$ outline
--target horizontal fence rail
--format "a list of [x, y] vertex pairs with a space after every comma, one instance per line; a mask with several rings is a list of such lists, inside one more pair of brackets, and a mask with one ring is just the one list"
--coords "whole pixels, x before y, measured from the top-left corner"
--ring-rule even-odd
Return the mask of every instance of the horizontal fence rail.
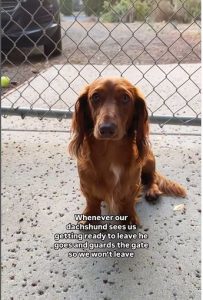
[[15, 0], [11, 1], [2, 1], [1, 7], [2, 49], [2, 67], [1, 90], [2, 94], [1, 103], [1, 116], [36, 117], [40, 119], [48, 118], [67, 119], [71, 118], [74, 110], [74, 104], [82, 88], [100, 76], [122, 76], [141, 88], [146, 97], [151, 123], [158, 124], [162, 127], [166, 124], [201, 126], [200, 107], [200, 96], [201, 92], [200, 75], [200, 31], [201, 27], [200, 0], [113, 0], [109, 1], [101, 0], [96, 1], [90, 0], [81, 1], [77, 0], [45, 1], [38, 0], [34, 2], [30, 0], [24, 1]]
[[[38, 109], [34, 109], [30, 110], [29, 108], [16, 108], [12, 109], [9, 107], [5, 107], [1, 109], [1, 113], [4, 117], [12, 115], [15, 116], [19, 116], [23, 119], [26, 117], [38, 117], [39, 119], [43, 119], [44, 117], [49, 118], [55, 118], [60, 120], [65, 119], [70, 119], [74, 113], [70, 111], [56, 110]], [[158, 124], [162, 127], [165, 124], [176, 125], [180, 125], [182, 122], [182, 125], [199, 126], [201, 126], [201, 119], [199, 118], [182, 117], [160, 116], [150, 116], [149, 119], [150, 123], [154, 124]]]

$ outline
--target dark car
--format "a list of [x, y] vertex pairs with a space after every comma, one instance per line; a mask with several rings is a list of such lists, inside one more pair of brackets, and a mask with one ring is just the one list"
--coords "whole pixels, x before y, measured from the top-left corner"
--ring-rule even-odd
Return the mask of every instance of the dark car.
[[60, 54], [62, 49], [61, 35], [60, 18], [59, 5], [57, 0], [1, 0], [1, 27], [2, 33], [1, 35], [2, 49], [8, 49], [24, 47], [34, 47], [44, 45], [44, 54], [47, 56], [54, 54]]

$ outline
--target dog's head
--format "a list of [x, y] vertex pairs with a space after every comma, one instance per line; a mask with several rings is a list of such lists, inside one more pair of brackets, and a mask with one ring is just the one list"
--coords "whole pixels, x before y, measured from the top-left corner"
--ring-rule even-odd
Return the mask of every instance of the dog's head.
[[123, 78], [99, 78], [91, 84], [87, 86], [76, 102], [72, 126], [74, 135], [70, 145], [70, 152], [78, 156], [85, 137], [91, 134], [97, 139], [102, 140], [120, 140], [127, 136], [135, 137], [136, 143], [138, 148], [139, 156], [142, 157], [147, 147], [148, 123], [148, 115], [145, 102], [144, 97], [140, 90]]

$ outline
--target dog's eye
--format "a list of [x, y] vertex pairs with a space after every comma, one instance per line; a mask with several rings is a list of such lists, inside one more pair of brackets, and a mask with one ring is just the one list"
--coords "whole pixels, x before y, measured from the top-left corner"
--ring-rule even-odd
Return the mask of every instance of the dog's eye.
[[129, 95], [125, 94], [122, 96], [122, 102], [125, 104], [129, 102], [130, 100], [130, 99]]
[[100, 99], [100, 95], [98, 93], [94, 93], [92, 96], [92, 99], [95, 104], [99, 103]]

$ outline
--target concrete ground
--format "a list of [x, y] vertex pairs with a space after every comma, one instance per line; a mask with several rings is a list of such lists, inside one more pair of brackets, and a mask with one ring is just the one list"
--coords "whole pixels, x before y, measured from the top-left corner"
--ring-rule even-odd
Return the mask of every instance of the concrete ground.
[[64, 65], [54, 65], [46, 70], [34, 76], [21, 85], [5, 94], [1, 99], [2, 106], [6, 106], [10, 107], [12, 103], [14, 108], [19, 107], [25, 107], [50, 109], [61, 109], [66, 110], [73, 109], [73, 106], [81, 90], [86, 85], [99, 77], [110, 76], [122, 76], [140, 88], [146, 96], [149, 113], [153, 112], [153, 116], [172, 116], [172, 112], [177, 116], [186, 117], [191, 116], [191, 118], [197, 117], [200, 113], [200, 104], [201, 68], [200, 64], [190, 64], [144, 65], [76, 65], [66, 64]]
[[[137, 249], [135, 258], [68, 258], [68, 250], [53, 250], [54, 234], [65, 232], [65, 225], [70, 222], [75, 223], [73, 214], [81, 212], [85, 202], [80, 192], [76, 164], [68, 155], [67, 150], [70, 134], [63, 132], [52, 132], [2, 131], [2, 146], [3, 154], [2, 173], [3, 177], [2, 186], [2, 268], [2, 299], [6, 300], [15, 299], [42, 299], [57, 300], [66, 299], [74, 300], [85, 299], [89, 300], [100, 299], [121, 299], [137, 300], [150, 299], [154, 300], [161, 299], [200, 299], [200, 218], [201, 214], [200, 191], [200, 137], [198, 136], [199, 128], [184, 128], [188, 135], [178, 135], [178, 127], [174, 127], [177, 135], [152, 135], [151, 139], [157, 159], [158, 169], [170, 178], [177, 180], [187, 188], [188, 194], [187, 199], [164, 197], [155, 205], [150, 205], [143, 199], [138, 205], [138, 210], [143, 226], [141, 231], [149, 233], [149, 249]], [[3, 119], [3, 128], [18, 129], [44, 129], [66, 129], [70, 126], [68, 121], [45, 120], [41, 121], [34, 119], [21, 120], [17, 117]], [[186, 207], [186, 214], [173, 210], [174, 206], [184, 203]], [[153, 126], [152, 131], [157, 131]], [[164, 127], [166, 133], [168, 127]], [[185, 130], [181, 127], [180, 132]]]
[[[75, 161], [70, 158], [67, 151], [67, 146], [70, 139], [70, 121], [42, 120], [27, 118], [23, 120], [17, 117], [2, 118], [3, 130], [2, 135], [2, 241], [2, 300], [20, 299], [77, 300], [83, 299], [92, 300], [120, 300], [124, 299], [133, 300], [157, 299], [171, 300], [200, 299], [200, 226], [201, 208], [200, 185], [200, 129], [195, 127], [164, 126], [163, 130], [153, 124], [151, 128], [151, 140], [157, 160], [157, 167], [165, 175], [177, 181], [186, 187], [188, 194], [185, 199], [169, 197], [164, 197], [154, 205], [147, 203], [143, 197], [137, 208], [143, 226], [140, 231], [148, 234], [149, 249], [135, 249], [135, 258], [68, 258], [68, 249], [54, 250], [54, 234], [66, 232], [65, 226], [69, 223], [75, 223], [74, 214], [82, 212], [85, 201], [80, 192], [79, 183]], [[174, 207], [180, 204], [185, 204], [186, 212], [174, 211]], [[27, 100], [32, 101], [35, 95], [27, 90]], [[199, 110], [199, 98], [194, 103], [195, 109]], [[9, 94], [9, 99], [14, 101], [16, 94]], [[188, 96], [192, 89], [186, 84]], [[168, 86], [163, 86], [162, 91], [168, 92]], [[58, 89], [64, 89], [64, 85], [58, 84]], [[53, 73], [45, 73], [52, 77]], [[152, 80], [159, 79], [155, 75]], [[171, 104], [175, 106], [175, 98]]]

